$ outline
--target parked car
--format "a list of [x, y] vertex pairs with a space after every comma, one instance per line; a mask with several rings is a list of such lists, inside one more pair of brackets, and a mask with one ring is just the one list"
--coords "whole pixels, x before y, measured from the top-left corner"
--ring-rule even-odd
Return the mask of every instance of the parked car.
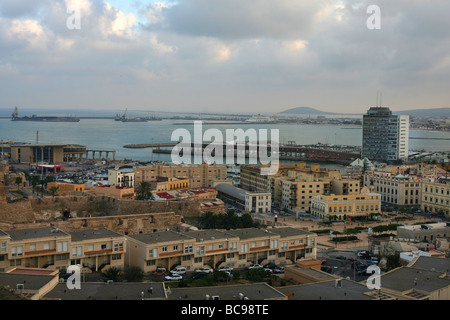
[[366, 263], [368, 266], [373, 265], [378, 265], [378, 262], [371, 260], [367, 260]]
[[273, 270], [272, 268], [273, 272], [274, 273], [284, 273], [284, 267], [280, 266], [275, 267]]
[[194, 273], [191, 278], [192, 279], [194, 280], [202, 278], [208, 275], [209, 274], [200, 272], [198, 273]]
[[336, 256], [336, 259], [345, 260], [347, 259], [347, 257], [342, 255], [338, 255], [340, 256]]
[[153, 273], [160, 274], [165, 274], [167, 272], [166, 268], [157, 268], [157, 269], [153, 271]]
[[213, 269], [206, 267], [201, 267], [203, 268], [199, 268], [194, 271], [197, 273], [212, 273], [213, 271]]
[[219, 271], [232, 272], [233, 270], [233, 268], [228, 266], [224, 266], [226, 267], [222, 267], [216, 270]]
[[172, 274], [174, 273], [167, 275], [164, 277], [165, 280], [170, 281], [178, 281], [183, 279], [182, 275], [178, 274]]
[[182, 275], [186, 273], [186, 268], [184, 267], [177, 267], [171, 271], [171, 273], [176, 274]]
[[260, 269], [264, 267], [259, 264], [253, 264], [248, 267], [246, 268], [250, 270], [253, 269]]
[[271, 273], [273, 273], [273, 270], [270, 268], [263, 268], [264, 271]]

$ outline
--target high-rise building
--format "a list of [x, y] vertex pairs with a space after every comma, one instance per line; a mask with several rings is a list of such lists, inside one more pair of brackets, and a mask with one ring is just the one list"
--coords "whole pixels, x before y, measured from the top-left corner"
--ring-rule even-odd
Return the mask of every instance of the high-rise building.
[[363, 130], [362, 153], [362, 157], [367, 157], [370, 161], [385, 162], [390, 162], [408, 158], [409, 126], [409, 116], [405, 115], [393, 115], [391, 110], [386, 107], [371, 107], [363, 117]]

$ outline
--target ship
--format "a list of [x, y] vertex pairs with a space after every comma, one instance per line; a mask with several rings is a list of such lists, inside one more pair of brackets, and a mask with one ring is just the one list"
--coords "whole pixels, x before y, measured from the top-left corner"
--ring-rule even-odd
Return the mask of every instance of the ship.
[[267, 117], [263, 116], [260, 114], [256, 115], [258, 116], [254, 116], [244, 121], [247, 122], [252, 123], [256, 123], [271, 124], [276, 123], [276, 119], [273, 117]]
[[11, 121], [28, 121], [49, 122], [79, 122], [81, 118], [70, 116], [38, 116], [36, 115], [19, 117], [18, 113], [18, 109], [16, 106], [12, 114]]

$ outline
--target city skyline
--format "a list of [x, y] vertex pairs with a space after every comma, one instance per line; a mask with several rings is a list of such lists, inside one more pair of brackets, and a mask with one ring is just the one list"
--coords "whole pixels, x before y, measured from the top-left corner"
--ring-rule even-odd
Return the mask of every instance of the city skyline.
[[[24, 108], [122, 110], [148, 110], [176, 112], [195, 112], [278, 113], [291, 108], [305, 106], [328, 112], [363, 114], [377, 102], [377, 92], [383, 92], [383, 104], [396, 111], [450, 107], [447, 90], [450, 74], [450, 59], [448, 55], [449, 23], [445, 13], [449, 12], [450, 4], [445, 1], [377, 1], [278, 1], [261, 0], [253, 2], [189, 0], [179, 1], [131, 1], [63, 0], [47, 1], [7, 0], [0, 3], [0, 84], [2, 95], [0, 108]], [[370, 30], [367, 26], [368, 15], [367, 8], [372, 4], [380, 7], [381, 30]], [[76, 17], [74, 9], [78, 9], [79, 25], [72, 18]]]

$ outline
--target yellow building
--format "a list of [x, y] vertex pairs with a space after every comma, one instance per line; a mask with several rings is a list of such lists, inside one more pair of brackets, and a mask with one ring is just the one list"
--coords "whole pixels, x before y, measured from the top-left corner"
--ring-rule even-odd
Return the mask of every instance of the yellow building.
[[374, 193], [364, 193], [366, 194], [352, 195], [319, 195], [311, 198], [311, 213], [315, 216], [325, 219], [336, 216], [339, 219], [345, 219], [345, 217], [352, 217], [367, 216], [371, 214], [377, 214], [381, 213], [381, 195]]
[[58, 189], [57, 193], [68, 193], [77, 191], [81, 192], [85, 192], [85, 188], [84, 184], [71, 183], [61, 182], [49, 182], [47, 185], [47, 190], [50, 190], [52, 187], [56, 187]]
[[157, 177], [157, 181], [151, 182], [152, 192], [153, 193], [170, 191], [184, 189], [189, 189], [190, 187], [190, 179], [186, 178], [164, 177]]
[[429, 212], [434, 214], [443, 213], [446, 217], [450, 217], [450, 179], [442, 178], [440, 179], [422, 179], [422, 198], [421, 209], [426, 212]]

